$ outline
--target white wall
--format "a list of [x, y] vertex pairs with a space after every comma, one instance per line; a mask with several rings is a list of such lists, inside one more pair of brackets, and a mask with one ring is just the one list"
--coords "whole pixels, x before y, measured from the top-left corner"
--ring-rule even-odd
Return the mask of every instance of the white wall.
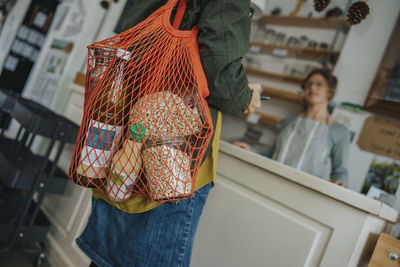
[[[33, 68], [23, 91], [24, 96], [30, 98], [35, 92], [35, 88], [39, 74], [43, 69], [43, 64], [46, 64], [46, 57], [55, 38], [56, 39], [72, 42], [74, 46], [64, 67], [64, 71], [61, 76], [58, 84], [54, 90], [54, 97], [52, 103], [47, 103], [49, 107], [58, 113], [62, 113], [69, 94], [68, 86], [73, 80], [77, 72], [82, 70], [86, 63], [87, 50], [86, 46], [94, 41], [95, 36], [102, 20], [106, 12], [96, 0], [89, 0], [83, 1], [71, 0], [60, 4], [57, 9], [56, 18], [60, 10], [67, 10], [66, 16], [63, 21], [57, 29], [52, 25], [42, 49], [41, 53]], [[74, 31], [69, 30], [74, 28]]]
[[392, 32], [395, 23], [400, 11], [400, 0], [380, 0], [378, 1], [368, 1], [371, 11], [367, 19], [359, 25], [352, 27], [348, 35], [335, 69], [335, 75], [339, 78], [338, 91], [335, 97], [335, 102], [351, 102], [357, 104], [363, 105], [386, 47]]
[[[286, 1], [278, 0], [254, 0], [250, 1], [258, 5], [262, 10], [263, 8], [264, 13], [269, 14], [275, 8], [279, 6], [282, 10], [282, 15], [289, 15], [295, 8], [298, 0], [284, 0]], [[298, 14], [300, 16], [307, 16], [311, 10], [312, 14], [313, 12], [313, 16], [320, 16], [324, 15], [326, 11], [320, 13], [313, 10], [313, 0], [306, 0], [302, 6]], [[349, 0], [332, 0], [327, 8], [327, 10], [333, 7], [338, 6], [343, 9], [346, 7]]]

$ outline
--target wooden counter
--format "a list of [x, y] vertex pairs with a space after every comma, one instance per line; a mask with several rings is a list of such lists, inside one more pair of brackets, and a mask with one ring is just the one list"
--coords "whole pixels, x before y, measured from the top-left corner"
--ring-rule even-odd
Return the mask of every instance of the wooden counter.
[[374, 248], [379, 234], [383, 232], [389, 233], [399, 217], [397, 212], [383, 203], [354, 192], [253, 153], [238, 148], [226, 142], [221, 141], [216, 182], [204, 210], [196, 237], [191, 267], [208, 266], [269, 266], [273, 267], [308, 266], [358, 266], [367, 262]]

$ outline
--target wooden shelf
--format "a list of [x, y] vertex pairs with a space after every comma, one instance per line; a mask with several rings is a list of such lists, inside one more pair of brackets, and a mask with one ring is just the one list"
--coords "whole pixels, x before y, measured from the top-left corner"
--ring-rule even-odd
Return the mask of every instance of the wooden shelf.
[[290, 57], [294, 57], [298, 58], [316, 60], [330, 60], [334, 64], [335, 64], [340, 54], [340, 51], [325, 49], [321, 49], [302, 47], [294, 47], [282, 45], [268, 44], [263, 43], [259, 42], [250, 42], [251, 47], [250, 51], [258, 51], [275, 55], [281, 55], [281, 56], [285, 55]]
[[276, 98], [288, 101], [293, 102], [297, 104], [302, 104], [303, 102], [303, 97], [302, 95], [286, 91], [263, 86], [263, 95], [265, 96], [269, 96], [273, 99]]
[[264, 123], [265, 123], [272, 126], [276, 126], [281, 123], [283, 119], [269, 115], [264, 114], [257, 112], [255, 112], [253, 113], [259, 116], [260, 116], [259, 122]]
[[[273, 116], [264, 114], [257, 111], [251, 113], [259, 116], [259, 122], [267, 124], [271, 126], [276, 126], [280, 124], [283, 120], [284, 119]], [[243, 115], [242, 113], [241, 118], [246, 119], [247, 116], [249, 116], [249, 114]]]
[[266, 15], [261, 18], [261, 21], [265, 24], [270, 24], [286, 26], [303, 27], [315, 28], [330, 29], [338, 29], [342, 24], [348, 30], [349, 26], [346, 21], [346, 18], [320, 18], [300, 17], [280, 16], [276, 16]]
[[255, 69], [256, 68], [247, 67], [246, 70], [247, 74], [250, 74], [278, 80], [291, 83], [297, 84], [301, 84], [303, 80], [303, 78], [294, 76], [280, 74], [266, 71]]

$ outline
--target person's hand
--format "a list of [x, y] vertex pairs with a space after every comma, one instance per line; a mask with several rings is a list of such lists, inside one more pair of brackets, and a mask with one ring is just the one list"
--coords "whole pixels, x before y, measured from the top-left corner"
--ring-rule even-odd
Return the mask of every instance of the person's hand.
[[246, 150], [251, 151], [251, 147], [246, 143], [238, 141], [234, 141], [233, 144], [241, 148]]
[[252, 113], [257, 109], [261, 107], [261, 102], [260, 93], [262, 89], [261, 84], [257, 83], [249, 83], [248, 85], [249, 87], [252, 91], [252, 97], [250, 102], [247, 108], [244, 113], [245, 114]]
[[330, 182], [343, 187], [346, 188], [348, 187], [343, 183], [339, 181], [335, 180], [331, 180], [333, 179], [329, 180]]

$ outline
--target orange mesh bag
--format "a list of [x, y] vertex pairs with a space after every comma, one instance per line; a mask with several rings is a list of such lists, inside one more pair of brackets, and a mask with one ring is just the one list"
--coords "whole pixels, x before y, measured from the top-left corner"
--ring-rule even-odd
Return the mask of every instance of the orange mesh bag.
[[178, 0], [171, 0], [144, 21], [132, 28], [115, 36], [88, 46], [89, 53], [86, 79], [84, 113], [79, 134], [69, 172], [70, 177], [74, 183], [87, 187], [94, 187], [103, 191], [113, 201], [123, 201], [136, 194], [143, 194], [152, 201], [159, 202], [188, 198], [193, 195], [196, 176], [213, 132], [211, 116], [205, 99], [208, 95], [207, 82], [200, 62], [197, 40], [197, 28], [187, 31], [178, 30], [186, 5], [185, 1], [180, 1], [175, 17], [173, 25], [170, 24], [170, 16]]

